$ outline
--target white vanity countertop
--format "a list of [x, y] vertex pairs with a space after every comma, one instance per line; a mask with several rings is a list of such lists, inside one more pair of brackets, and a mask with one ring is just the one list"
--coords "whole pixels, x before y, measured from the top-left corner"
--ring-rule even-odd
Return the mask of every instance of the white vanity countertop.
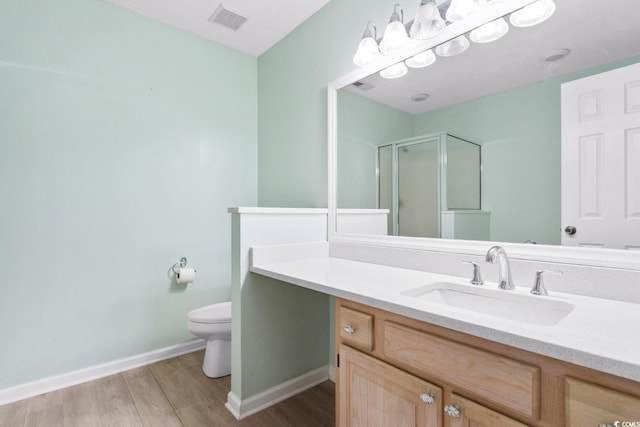
[[[300, 253], [288, 259], [272, 255], [267, 247], [253, 249], [250, 271], [324, 293], [358, 302], [388, 311], [490, 340], [637, 381], [640, 381], [640, 336], [637, 331], [640, 324], [640, 304], [551, 292], [549, 296], [534, 298], [549, 298], [574, 304], [576, 309], [554, 326], [539, 326], [437, 304], [402, 294], [406, 290], [437, 282], [468, 284], [468, 280], [458, 277], [335, 258], [323, 255], [321, 249], [305, 259]], [[518, 287], [513, 291], [498, 291], [519, 293], [529, 295], [529, 288]], [[497, 288], [496, 283], [486, 282], [485, 288]]]

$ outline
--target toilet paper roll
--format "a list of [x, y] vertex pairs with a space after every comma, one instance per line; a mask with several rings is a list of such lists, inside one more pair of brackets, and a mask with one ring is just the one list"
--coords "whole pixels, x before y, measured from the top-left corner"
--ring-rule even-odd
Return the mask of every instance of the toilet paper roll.
[[185, 284], [190, 283], [194, 281], [195, 277], [196, 270], [195, 270], [191, 268], [186, 268], [182, 267], [184, 268], [178, 268], [176, 274], [176, 282], [179, 284]]

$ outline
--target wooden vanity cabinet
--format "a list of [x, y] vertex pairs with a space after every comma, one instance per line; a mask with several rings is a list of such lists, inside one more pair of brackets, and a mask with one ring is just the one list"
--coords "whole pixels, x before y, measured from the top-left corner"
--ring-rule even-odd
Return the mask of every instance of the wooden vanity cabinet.
[[[635, 426], [640, 426], [640, 397], [634, 396], [591, 383], [572, 378], [565, 378], [566, 400], [566, 426], [575, 427], [592, 424], [597, 426], [602, 425], [614, 425], [615, 421], [619, 421], [620, 427], [624, 426], [623, 422], [636, 422]], [[635, 424], [627, 424], [632, 426]]]
[[441, 425], [442, 409], [442, 389], [413, 375], [407, 373], [388, 364], [342, 344], [340, 348], [341, 362], [340, 373], [347, 379], [340, 382], [339, 394], [343, 397], [339, 403], [339, 426], [396, 427], [427, 427]]
[[640, 421], [640, 383], [574, 365], [423, 322], [346, 300], [336, 299], [336, 348], [337, 356], [336, 379], [337, 383], [336, 406], [338, 427], [427, 426], [466, 427], [533, 426], [597, 426], [616, 421]]

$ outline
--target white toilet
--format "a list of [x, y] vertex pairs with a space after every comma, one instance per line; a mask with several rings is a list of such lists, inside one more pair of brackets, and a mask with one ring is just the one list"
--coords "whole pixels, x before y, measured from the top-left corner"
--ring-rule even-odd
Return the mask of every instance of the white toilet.
[[190, 311], [188, 315], [187, 329], [194, 335], [207, 341], [202, 371], [209, 377], [215, 378], [225, 376], [231, 374], [231, 302], [218, 303]]

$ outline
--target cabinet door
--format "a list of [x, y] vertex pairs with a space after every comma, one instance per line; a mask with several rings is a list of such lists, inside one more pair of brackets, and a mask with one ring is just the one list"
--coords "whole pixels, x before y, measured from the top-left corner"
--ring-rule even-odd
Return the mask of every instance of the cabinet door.
[[445, 419], [448, 421], [444, 424], [449, 427], [520, 427], [526, 425], [465, 398], [454, 393], [452, 396], [452, 404], [446, 406], [444, 410], [446, 414]]
[[640, 425], [640, 398], [593, 384], [570, 378], [566, 378], [565, 392], [566, 396], [566, 426], [578, 426], [623, 425], [624, 422], [631, 422], [627, 425]]
[[339, 427], [346, 427], [428, 427], [441, 426], [442, 400], [442, 390], [436, 386], [358, 351], [341, 344], [340, 350], [339, 384]]

